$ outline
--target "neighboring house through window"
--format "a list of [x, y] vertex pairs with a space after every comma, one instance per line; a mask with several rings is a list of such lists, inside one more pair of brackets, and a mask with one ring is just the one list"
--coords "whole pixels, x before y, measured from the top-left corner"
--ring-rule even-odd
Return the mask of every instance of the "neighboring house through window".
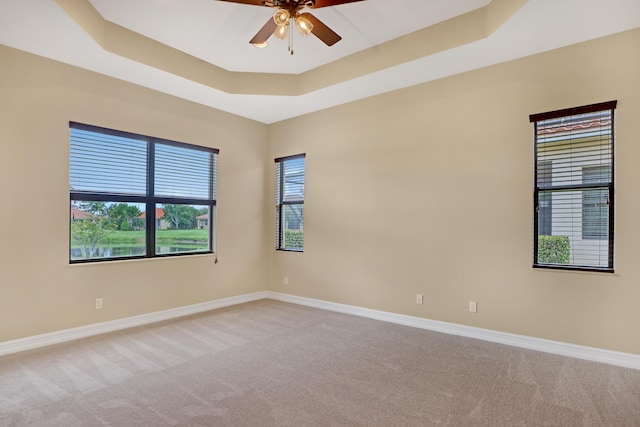
[[[608, 236], [609, 204], [609, 193], [606, 189], [596, 188], [584, 190], [583, 194], [582, 215], [582, 235], [583, 239], [588, 239], [607, 240]], [[582, 169], [582, 180], [584, 184], [598, 184], [603, 182], [607, 183], [611, 181], [611, 168], [608, 164], [607, 166], [584, 166]]]
[[71, 122], [70, 127], [70, 258], [71, 263], [116, 259], [211, 253], [215, 252], [215, 237], [213, 228], [216, 202], [217, 166], [217, 149], [203, 147]]
[[[538, 211], [538, 235], [552, 235], [552, 215], [553, 211], [552, 198], [550, 193], [543, 193], [539, 196]], [[539, 187], [542, 188], [550, 187], [552, 184], [552, 161], [541, 161], [538, 168], [537, 182]]]
[[304, 194], [305, 154], [292, 156], [275, 159], [276, 167], [276, 232], [277, 240], [276, 248], [280, 250], [303, 251], [304, 245]]
[[[155, 226], [157, 230], [160, 229], [167, 229], [169, 228], [169, 224], [167, 222], [164, 218], [164, 209], [160, 208], [156, 208], [155, 211]], [[142, 212], [139, 216], [140, 219], [146, 219], [146, 212]]]
[[605, 271], [613, 272], [613, 225], [614, 179], [613, 175], [614, 153], [614, 111], [618, 102], [612, 101], [603, 103], [533, 115], [529, 119], [535, 124], [534, 253], [534, 267], [563, 268]]
[[204, 229], [208, 228], [209, 218], [210, 217], [206, 214], [196, 217], [197, 223], [197, 227], [200, 229]]

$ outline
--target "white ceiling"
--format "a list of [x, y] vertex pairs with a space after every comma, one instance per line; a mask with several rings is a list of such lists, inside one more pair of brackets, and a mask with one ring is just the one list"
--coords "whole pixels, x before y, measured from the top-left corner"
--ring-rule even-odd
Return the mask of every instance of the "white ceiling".
[[272, 37], [269, 41], [270, 47], [266, 49], [258, 49], [247, 42], [273, 15], [275, 9], [264, 7], [210, 0], [89, 0], [104, 18], [139, 33], [231, 71], [266, 72], [297, 74], [354, 53], [486, 5], [491, 0], [368, 0], [331, 7], [307, 10], [342, 36], [343, 40], [329, 48], [314, 36], [302, 37], [298, 32], [294, 33], [294, 56], [287, 52], [287, 42]]
[[[0, 43], [12, 47], [110, 76], [265, 123], [271, 123], [370, 96], [603, 36], [640, 27], [640, 0], [530, 0], [501, 27], [487, 38], [379, 71], [369, 73], [299, 96], [234, 95], [105, 51], [64, 12], [54, 0], [0, 0]], [[271, 38], [266, 49], [255, 48], [247, 42], [272, 15], [273, 9], [213, 0], [89, 0], [94, 8], [107, 20], [223, 68], [235, 72], [299, 74], [363, 50], [487, 5], [491, 0], [369, 0], [310, 11], [344, 38], [329, 48], [312, 35], [304, 39], [297, 32], [294, 36], [295, 55], [289, 55], [286, 42]]]

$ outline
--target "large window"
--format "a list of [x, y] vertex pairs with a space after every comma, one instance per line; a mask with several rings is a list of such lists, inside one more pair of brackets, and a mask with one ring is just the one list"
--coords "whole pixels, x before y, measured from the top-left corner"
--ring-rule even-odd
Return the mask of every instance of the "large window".
[[217, 164], [217, 149], [207, 148], [71, 122], [70, 127], [70, 259], [72, 263], [130, 258], [139, 258], [214, 252]]
[[613, 272], [614, 188], [614, 111], [618, 102], [610, 102], [545, 113], [531, 115], [530, 120], [535, 124], [534, 253], [534, 267], [566, 268]]
[[280, 250], [302, 251], [304, 246], [304, 188], [305, 154], [275, 159], [276, 165], [276, 227], [277, 241], [276, 248]]

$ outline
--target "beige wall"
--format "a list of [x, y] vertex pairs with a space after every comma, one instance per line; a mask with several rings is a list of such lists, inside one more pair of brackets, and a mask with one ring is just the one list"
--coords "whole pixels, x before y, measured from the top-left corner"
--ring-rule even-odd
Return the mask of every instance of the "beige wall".
[[[640, 354], [640, 262], [639, 198], [635, 194], [640, 175], [636, 159], [640, 158], [640, 84], [640, 55], [635, 54], [640, 39], [639, 30], [471, 72], [267, 126], [7, 48], [0, 48], [0, 185], [3, 198], [0, 217], [0, 341], [267, 289], [343, 303], [555, 340]], [[68, 124], [70, 120], [220, 148], [218, 232], [219, 264], [205, 256], [68, 266]], [[532, 270], [532, 130], [528, 114], [617, 99], [616, 230], [616, 274]], [[307, 153], [305, 253], [286, 253], [273, 251], [274, 157]], [[468, 300], [478, 301], [478, 314], [468, 313]], [[95, 297], [104, 297], [105, 309], [93, 309]], [[415, 293], [425, 294], [424, 305], [415, 305]]]
[[[0, 46], [0, 193], [2, 197], [0, 219], [0, 341], [7, 340], [263, 290], [266, 286], [264, 199], [268, 127], [264, 125], [86, 71]], [[214, 264], [214, 256], [198, 256], [69, 266], [68, 262], [69, 168], [69, 124], [70, 120], [137, 133], [219, 148], [219, 205], [217, 217], [219, 262]], [[104, 310], [94, 310], [95, 297], [104, 297]]]
[[[305, 253], [269, 252], [269, 289], [296, 295], [560, 341], [640, 354], [640, 240], [639, 211], [640, 153], [640, 55], [636, 54], [640, 39], [640, 31], [636, 30], [402, 90], [272, 125], [270, 135], [270, 158], [306, 152]], [[533, 151], [529, 114], [599, 102], [617, 99], [616, 274], [532, 270], [532, 227]], [[478, 314], [468, 313], [468, 301], [478, 301]], [[424, 294], [424, 305], [415, 305], [416, 293]]]

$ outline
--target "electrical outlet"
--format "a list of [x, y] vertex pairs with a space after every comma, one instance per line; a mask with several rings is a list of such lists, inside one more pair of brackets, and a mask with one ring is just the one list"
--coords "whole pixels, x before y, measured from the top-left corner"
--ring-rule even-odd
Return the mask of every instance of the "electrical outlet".
[[423, 295], [421, 294], [417, 294], [416, 297], [416, 304], [423, 304]]
[[289, 282], [288, 276], [284, 276], [283, 284], [284, 283], [286, 286]]
[[95, 309], [102, 309], [103, 307], [103, 298], [96, 298], [95, 303]]
[[476, 313], [477, 311], [477, 302], [475, 301], [469, 301], [469, 312]]

